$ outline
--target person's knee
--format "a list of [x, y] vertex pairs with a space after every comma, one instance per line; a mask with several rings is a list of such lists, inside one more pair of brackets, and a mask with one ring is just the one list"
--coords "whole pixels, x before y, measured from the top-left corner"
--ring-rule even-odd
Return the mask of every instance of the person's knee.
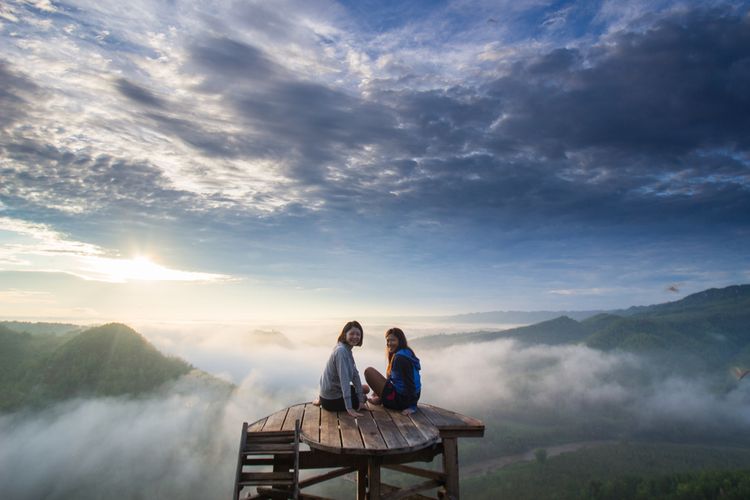
[[364, 372], [365, 373], [365, 377], [372, 377], [377, 371], [375, 368], [371, 367], [367, 367]]

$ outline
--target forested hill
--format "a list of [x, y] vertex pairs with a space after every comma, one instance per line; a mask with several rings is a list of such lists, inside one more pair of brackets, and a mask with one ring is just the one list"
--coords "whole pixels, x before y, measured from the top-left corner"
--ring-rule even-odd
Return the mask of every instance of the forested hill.
[[458, 344], [508, 339], [531, 344], [566, 344], [583, 343], [593, 348], [604, 350], [622, 350], [640, 352], [665, 352], [688, 355], [700, 360], [705, 367], [728, 364], [750, 364], [750, 284], [719, 289], [713, 289], [688, 296], [679, 301], [618, 311], [614, 314], [601, 314], [579, 322], [567, 317], [562, 317], [528, 326], [495, 332], [482, 332], [424, 337], [413, 341], [415, 348], [435, 348]]
[[188, 373], [193, 367], [181, 359], [165, 356], [139, 334], [125, 325], [114, 323], [63, 336], [49, 335], [33, 335], [27, 332], [20, 333], [0, 324], [0, 411], [7, 411], [23, 406], [39, 406], [76, 396], [99, 396], [134, 395], [149, 391], [168, 381]]

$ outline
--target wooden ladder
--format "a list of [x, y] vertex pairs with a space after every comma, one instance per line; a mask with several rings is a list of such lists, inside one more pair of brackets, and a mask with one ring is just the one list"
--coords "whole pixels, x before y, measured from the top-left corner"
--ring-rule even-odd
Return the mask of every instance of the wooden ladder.
[[[299, 459], [300, 423], [297, 419], [294, 431], [249, 432], [247, 422], [243, 423], [239, 452], [233, 500], [278, 499], [296, 499], [300, 498], [299, 487]], [[247, 487], [256, 487], [257, 491], [254, 495], [240, 497], [242, 490]], [[272, 466], [272, 471], [267, 470]]]

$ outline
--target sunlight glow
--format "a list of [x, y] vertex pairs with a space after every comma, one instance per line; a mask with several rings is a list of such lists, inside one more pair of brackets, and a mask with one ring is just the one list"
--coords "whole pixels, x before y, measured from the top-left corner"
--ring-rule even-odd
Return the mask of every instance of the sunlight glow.
[[185, 271], [168, 268], [155, 263], [145, 256], [138, 256], [132, 259], [121, 259], [98, 257], [84, 257], [84, 262], [82, 277], [86, 279], [122, 283], [136, 281], [214, 281], [227, 279], [227, 276], [216, 274]]

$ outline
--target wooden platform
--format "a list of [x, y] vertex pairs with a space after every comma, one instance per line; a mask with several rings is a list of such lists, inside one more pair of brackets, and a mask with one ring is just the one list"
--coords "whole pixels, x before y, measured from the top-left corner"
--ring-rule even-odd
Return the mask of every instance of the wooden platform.
[[301, 440], [312, 448], [334, 453], [347, 454], [378, 455], [400, 454], [423, 449], [436, 443], [443, 437], [483, 437], [485, 424], [476, 419], [427, 404], [420, 404], [416, 413], [407, 416], [379, 405], [367, 404], [367, 409], [360, 411], [363, 417], [353, 418], [346, 412], [330, 412], [310, 403], [302, 403], [279, 411], [250, 425], [248, 431], [270, 432], [294, 429], [294, 420], [301, 420]]
[[[299, 439], [310, 447], [310, 451], [299, 451], [296, 469], [338, 468], [331, 471], [299, 481], [298, 490], [353, 472], [357, 473], [357, 498], [370, 500], [412, 498], [430, 498], [418, 493], [437, 488], [439, 498], [459, 499], [457, 440], [462, 437], [483, 437], [485, 425], [477, 419], [428, 404], [419, 404], [416, 412], [410, 415], [368, 403], [361, 417], [353, 418], [346, 412], [329, 412], [309, 403], [301, 403], [281, 410], [251, 424], [244, 424], [240, 450], [240, 464], [238, 468], [238, 478], [249, 476], [243, 472], [242, 457], [246, 450], [264, 446], [261, 441], [295, 429], [295, 421], [300, 423]], [[421, 478], [423, 482], [407, 487], [397, 488], [381, 482], [381, 467]], [[272, 452], [273, 457], [265, 461], [277, 471], [289, 471], [290, 455]], [[417, 468], [409, 464], [416, 462], [429, 462], [442, 454], [442, 471]], [[250, 436], [261, 444], [250, 445], [248, 440]], [[250, 498], [269, 498], [261, 493]], [[299, 498], [314, 498], [301, 492]], [[287, 498], [282, 491], [279, 496]]]

